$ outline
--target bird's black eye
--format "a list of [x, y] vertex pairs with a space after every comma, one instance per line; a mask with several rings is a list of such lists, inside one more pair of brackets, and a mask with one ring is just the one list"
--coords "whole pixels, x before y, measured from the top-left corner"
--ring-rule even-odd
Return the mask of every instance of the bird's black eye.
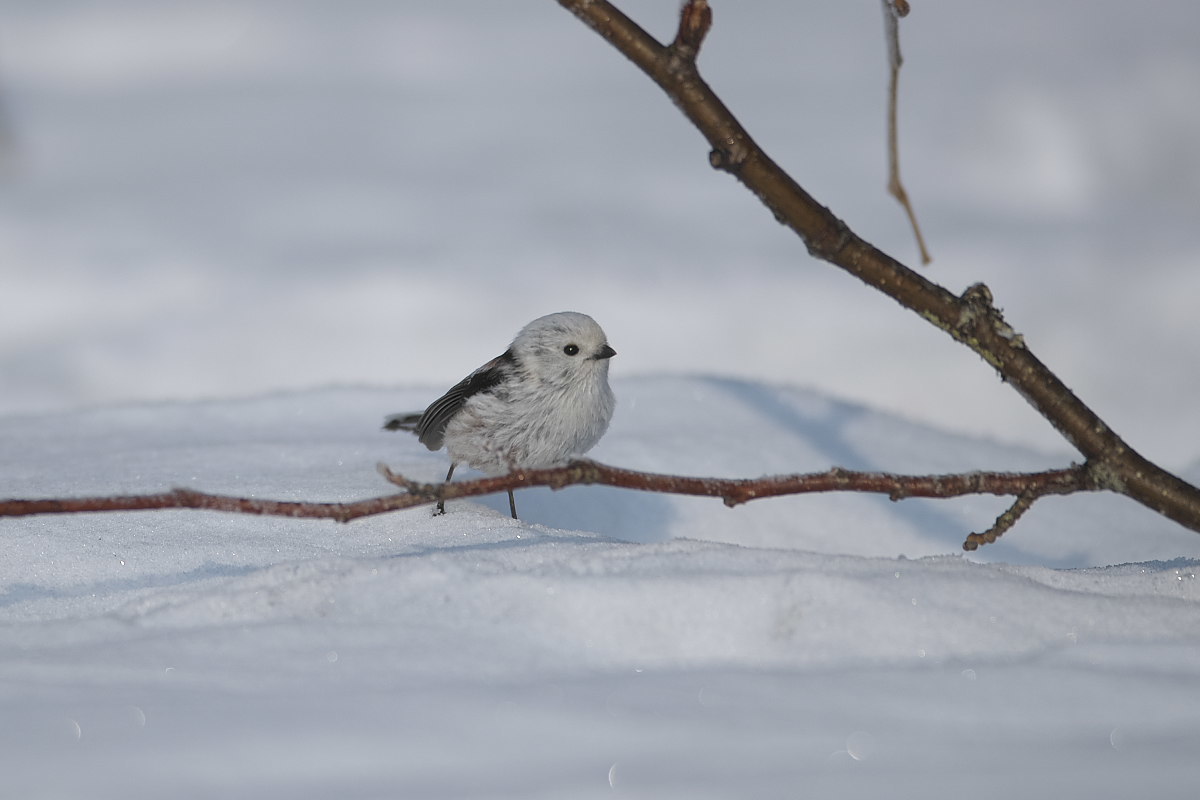
[[563, 349], [564, 353], [569, 356], [576, 356], [579, 352], [579, 347], [574, 344], [567, 344]]

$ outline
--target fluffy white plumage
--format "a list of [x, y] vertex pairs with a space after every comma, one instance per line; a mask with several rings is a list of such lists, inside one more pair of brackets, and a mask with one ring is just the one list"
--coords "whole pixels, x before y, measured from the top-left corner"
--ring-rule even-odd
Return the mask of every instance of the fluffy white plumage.
[[505, 474], [517, 468], [535, 469], [559, 465], [590, 450], [606, 432], [616, 403], [608, 381], [608, 361], [615, 353], [599, 325], [589, 316], [575, 312], [560, 312], [536, 319], [521, 329], [506, 352], [484, 365], [431, 404], [422, 414], [402, 414], [389, 417], [384, 427], [414, 431], [431, 451], [445, 446], [451, 460], [448, 481], [457, 464], [465, 464], [491, 475]]

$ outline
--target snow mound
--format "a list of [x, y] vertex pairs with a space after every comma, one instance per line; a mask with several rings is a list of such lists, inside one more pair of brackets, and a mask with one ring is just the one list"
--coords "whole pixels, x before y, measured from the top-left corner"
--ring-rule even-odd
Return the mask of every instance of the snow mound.
[[[965, 557], [957, 548], [965, 531], [991, 520], [1005, 501], [978, 497], [942, 504], [835, 495], [771, 499], [730, 510], [717, 501], [587, 487], [519, 492], [520, 522], [508, 518], [505, 497], [451, 503], [445, 517], [420, 508], [349, 523], [179, 511], [0, 519], [6, 555], [0, 562], [0, 744], [19, 757], [5, 778], [26, 797], [37, 787], [158, 797], [176, 780], [257, 794], [320, 797], [343, 786], [381, 786], [434, 796], [571, 794], [630, 787], [693, 787], [695, 775], [772, 794], [802, 767], [819, 785], [859, 762], [876, 765], [863, 789], [873, 794], [934, 749], [969, 760], [962, 743], [985, 736], [999, 755], [946, 778], [946, 791], [983, 771], [995, 785], [1014, 786], [1005, 758], [1047, 767], [1028, 737], [1054, 737], [1054, 776], [1092, 768], [1119, 746], [1138, 775], [1162, 774], [1179, 748], [1197, 745], [1194, 711], [1147, 715], [1179, 683], [1200, 678], [1200, 542], [1129, 503], [1094, 495], [1035, 509], [996, 546]], [[423, 406], [436, 388], [339, 388], [236, 399], [106, 407], [66, 414], [0, 417], [0, 484], [18, 497], [159, 491], [174, 485], [259, 497], [350, 500], [391, 491], [374, 470], [378, 461], [418, 479], [439, 480], [445, 457], [378, 426], [386, 413]], [[654, 471], [736, 476], [848, 467], [922, 472], [983, 468], [1032, 469], [1063, 463], [1058, 457], [947, 433], [803, 389], [708, 377], [647, 377], [615, 381], [619, 414], [594, 456], [610, 463]], [[1108, 709], [1080, 716], [1081, 703]], [[1132, 690], [1141, 702], [1111, 701]]]

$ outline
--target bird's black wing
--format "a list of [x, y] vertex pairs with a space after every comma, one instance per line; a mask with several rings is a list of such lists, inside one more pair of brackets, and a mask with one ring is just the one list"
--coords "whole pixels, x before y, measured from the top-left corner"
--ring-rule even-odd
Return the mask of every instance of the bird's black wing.
[[408, 429], [416, 433], [421, 441], [430, 451], [442, 448], [446, 426], [471, 396], [492, 390], [509, 373], [514, 362], [514, 356], [510, 350], [482, 366], [431, 404], [412, 426], [411, 415], [396, 415], [390, 418], [386, 427], [393, 429]]

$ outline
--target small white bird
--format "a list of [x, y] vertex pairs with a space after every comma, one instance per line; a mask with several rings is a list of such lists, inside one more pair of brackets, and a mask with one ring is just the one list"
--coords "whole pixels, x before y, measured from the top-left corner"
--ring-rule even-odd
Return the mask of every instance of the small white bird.
[[[590, 316], [575, 312], [560, 312], [535, 319], [518, 333], [507, 351], [479, 368], [419, 414], [395, 414], [386, 418], [384, 429], [412, 431], [431, 451], [445, 446], [452, 462], [445, 480], [449, 482], [457, 465], [464, 464], [490, 475], [503, 475], [518, 469], [535, 469], [557, 466], [590, 450], [606, 432], [616, 403], [608, 381], [609, 359], [616, 354], [599, 325]], [[508, 492], [512, 517], [517, 518], [512, 490]], [[444, 513], [444, 502], [438, 502], [437, 513]]]

